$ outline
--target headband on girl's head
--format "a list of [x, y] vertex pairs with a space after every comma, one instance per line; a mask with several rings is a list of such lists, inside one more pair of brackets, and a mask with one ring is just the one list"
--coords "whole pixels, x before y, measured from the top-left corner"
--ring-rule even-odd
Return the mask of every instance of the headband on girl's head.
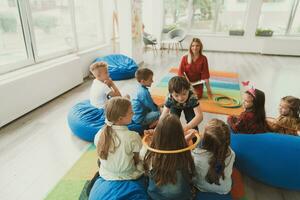
[[[256, 95], [255, 92], [255, 88], [252, 86], [251, 88], [246, 91], [249, 92], [255, 99]], [[242, 85], [245, 87], [249, 87], [249, 85], [250, 81], [242, 81]]]
[[256, 97], [255, 93], [255, 89], [253, 87], [247, 90], [247, 92], [248, 92], [254, 97]]

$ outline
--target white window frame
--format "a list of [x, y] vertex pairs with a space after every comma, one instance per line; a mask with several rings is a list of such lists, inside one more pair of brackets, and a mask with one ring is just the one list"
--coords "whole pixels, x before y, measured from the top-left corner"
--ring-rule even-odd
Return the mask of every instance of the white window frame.
[[30, 43], [31, 45], [30, 34], [28, 28], [28, 23], [24, 6], [24, 2], [23, 1], [15, 0], [16, 2], [17, 8], [19, 12], [21, 27], [23, 35], [23, 41], [25, 46], [25, 50], [27, 55], [27, 59], [12, 63], [1, 65], [0, 66], [0, 75], [6, 73], [17, 70], [18, 69], [34, 64], [34, 61], [32, 49]]
[[[214, 10], [215, 17], [213, 21], [213, 25], [212, 30], [208, 31], [197, 29], [191, 27], [192, 21], [192, 16], [193, 0], [189, 0], [187, 3], [188, 13], [187, 20], [188, 18], [187, 25], [188, 23], [187, 29], [188, 33], [192, 34], [196, 34], [218, 36], [228, 36], [228, 33], [224, 32], [218, 32], [216, 31], [219, 18], [219, 12], [221, 5], [221, 1], [219, 0], [216, 3], [216, 10]], [[246, 22], [246, 18], [249, 7], [250, 1], [252, 0], [247, 1], [247, 7], [245, 11], [244, 21]], [[164, 17], [163, 21], [165, 22], [165, 15], [162, 17]], [[245, 24], [243, 28], [244, 30], [245, 28]]]
[[33, 23], [31, 9], [29, 0], [15, 0], [19, 14], [23, 36], [26, 54], [27, 54], [27, 59], [11, 63], [0, 65], [0, 75], [4, 74], [32, 65], [38, 64], [42, 62], [65, 56], [71, 54], [84, 52], [101, 47], [103, 47], [106, 43], [104, 24], [103, 5], [103, 1], [99, 0], [99, 13], [98, 15], [100, 19], [99, 21], [100, 23], [102, 37], [102, 41], [93, 45], [88, 45], [79, 49], [77, 33], [76, 28], [75, 13], [75, 9], [74, 0], [68, 0], [70, 12], [71, 24], [73, 33], [74, 41], [74, 45], [72, 49], [59, 51], [45, 56], [38, 56], [36, 42], [35, 37], [36, 39], [35, 33], [33, 29]]
[[[217, 1], [217, 7], [215, 11], [217, 14], [215, 12], [215, 17], [213, 22], [213, 26], [211, 30], [209, 31], [198, 29], [193, 28], [191, 27], [192, 21], [192, 11], [191, 11], [193, 4], [193, 0], [189, 0], [187, 3], [188, 13], [187, 19], [188, 19], [187, 23], [188, 25], [187, 30], [189, 34], [193, 34], [211, 36], [227, 36], [229, 35], [225, 32], [216, 32], [216, 28], [219, 17], [218, 13], [220, 8], [221, 2], [222, 1]], [[297, 5], [300, 4], [300, 0], [294, 0], [290, 13], [290, 16], [287, 24], [285, 33], [283, 34], [275, 35], [275, 37], [278, 36], [283, 37], [281, 36], [288, 37], [299, 37], [300, 35], [300, 34], [291, 34], [290, 31], [293, 24], [294, 18], [295, 20], [295, 15], [299, 6]], [[247, 7], [245, 13], [245, 21], [243, 29], [245, 30], [247, 21], [247, 16], [249, 15], [250, 1], [252, 1], [253, 0], [249, 0], [247, 3]], [[260, 5], [260, 9], [261, 11], [262, 4], [262, 0], [257, 0], [261, 3]], [[164, 17], [163, 22], [165, 22], [165, 15], [162, 16]], [[257, 20], [259, 20], [260, 15], [259, 15]]]
[[300, 0], [294, 0], [293, 5], [291, 9], [291, 10], [290, 14], [289, 19], [285, 33], [286, 36], [300, 36], [300, 32], [299, 34], [292, 34], [290, 33], [291, 29], [292, 26], [294, 21], [298, 6], [298, 5], [300, 2]]
[[[77, 41], [75, 39], [77, 38], [74, 38], [75, 43], [72, 49], [67, 50], [63, 50], [59, 51], [58, 52], [43, 56], [38, 56], [38, 51], [36, 43], [36, 38], [33, 25], [32, 13], [31, 11], [30, 4], [29, 0], [24, 0], [27, 11], [27, 15], [29, 31], [32, 38], [31, 43], [33, 51], [35, 62], [37, 63], [59, 57], [71, 54], [76, 52], [77, 51], [76, 46]], [[74, 15], [72, 15], [72, 10], [73, 10], [71, 2], [73, 0], [68, 0], [69, 4], [69, 6], [72, 30], [74, 30], [74, 24], [72, 23]], [[74, 31], [73, 34], [74, 36]]]

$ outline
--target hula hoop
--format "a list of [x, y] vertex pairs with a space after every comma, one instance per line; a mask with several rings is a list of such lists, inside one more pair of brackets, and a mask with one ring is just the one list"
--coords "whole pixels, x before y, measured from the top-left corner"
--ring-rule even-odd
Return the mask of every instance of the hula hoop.
[[146, 139], [149, 136], [145, 136], [142, 140], [143, 145], [149, 150], [156, 153], [167, 154], [173, 154], [180, 153], [194, 149], [198, 144], [200, 141], [200, 137], [199, 133], [196, 133], [195, 135], [197, 139], [195, 143], [187, 147], [182, 149], [172, 150], [161, 150], [152, 148], [147, 144]]
[[[229, 108], [236, 108], [241, 106], [240, 101], [238, 99], [224, 95], [220, 94], [213, 94], [213, 99], [214, 103], [216, 103], [218, 105], [222, 107]], [[230, 102], [223, 103], [220, 101], [225, 99], [229, 101]]]

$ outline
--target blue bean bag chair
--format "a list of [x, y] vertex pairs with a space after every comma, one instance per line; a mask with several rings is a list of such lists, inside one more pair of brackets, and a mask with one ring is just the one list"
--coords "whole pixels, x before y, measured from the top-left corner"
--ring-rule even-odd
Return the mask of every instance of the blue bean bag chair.
[[277, 187], [293, 190], [300, 190], [300, 159], [299, 155], [300, 151], [300, 137], [288, 135], [272, 133], [256, 134], [239, 134], [231, 133], [231, 146], [236, 155], [235, 165], [242, 172], [249, 176], [254, 178], [266, 184]]
[[[105, 123], [105, 113], [104, 109], [99, 109], [91, 105], [89, 100], [85, 100], [81, 102], [72, 107], [68, 114], [67, 120], [70, 128], [75, 135], [84, 140], [89, 142], [93, 142], [96, 134], [102, 127]], [[140, 124], [132, 123], [128, 125], [128, 129], [132, 131], [139, 132], [137, 133], [142, 134], [144, 130], [144, 126], [143, 128]]]
[[138, 67], [134, 60], [124, 55], [120, 54], [113, 54], [104, 57], [98, 58], [93, 62], [98, 62], [103, 61], [107, 63], [108, 63], [108, 69], [110, 76], [112, 80], [120, 80], [129, 79], [135, 77], [135, 73]]
[[82, 139], [86, 141], [93, 142], [95, 136], [97, 132], [101, 129], [105, 122], [105, 116], [104, 109], [99, 109], [91, 105], [89, 100], [86, 100], [79, 103], [72, 107], [68, 114], [67, 120], [70, 128], [75, 135]]
[[111, 181], [107, 181], [100, 177], [99, 177], [95, 183], [92, 188], [89, 196], [89, 200], [143, 200], [147, 200], [149, 199], [147, 195], [143, 181], [144, 181], [144, 177], [137, 180], [133, 180]]
[[230, 193], [225, 195], [217, 194], [218, 193], [202, 192], [198, 192], [196, 198], [196, 200], [232, 200], [232, 197]]

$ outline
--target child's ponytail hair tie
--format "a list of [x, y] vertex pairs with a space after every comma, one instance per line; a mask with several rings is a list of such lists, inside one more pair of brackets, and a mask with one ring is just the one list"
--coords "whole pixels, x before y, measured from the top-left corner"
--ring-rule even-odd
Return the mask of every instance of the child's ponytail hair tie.
[[105, 119], [105, 123], [106, 125], [111, 127], [113, 124], [113, 122], [111, 122], [107, 119]]

